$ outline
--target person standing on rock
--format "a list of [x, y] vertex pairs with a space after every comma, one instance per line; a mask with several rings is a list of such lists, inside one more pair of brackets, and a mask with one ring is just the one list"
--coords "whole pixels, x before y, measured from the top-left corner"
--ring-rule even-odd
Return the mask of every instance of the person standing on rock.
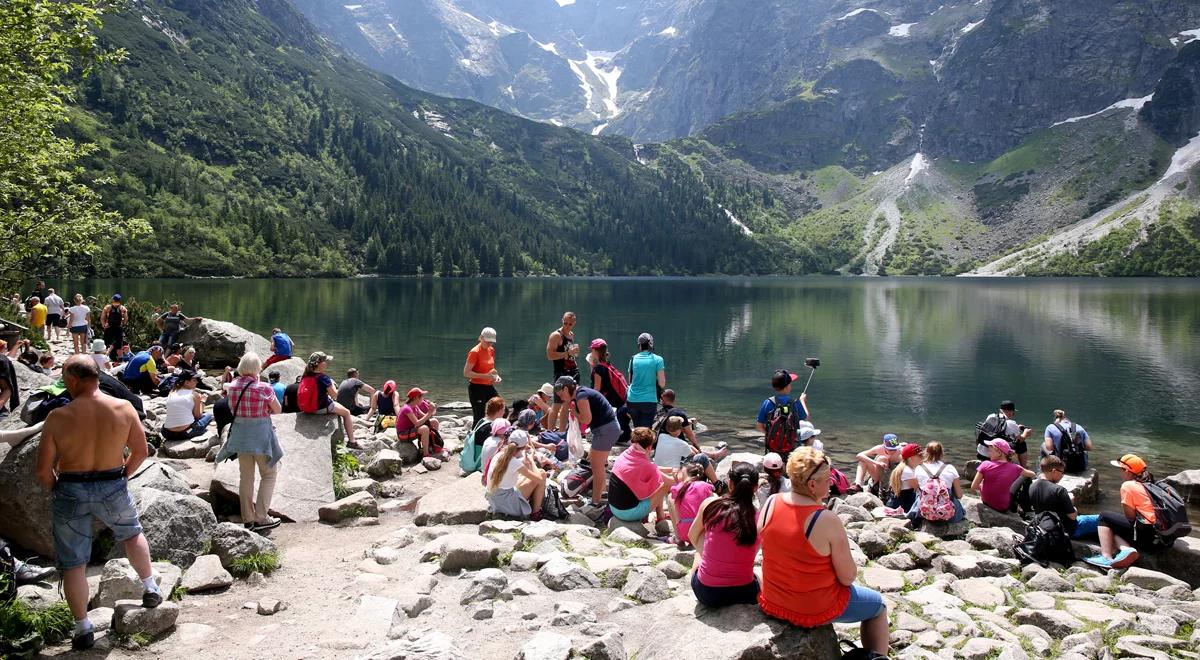
[[[580, 386], [572, 377], [564, 376], [556, 381], [554, 385], [556, 396], [564, 401], [574, 402], [575, 412], [581, 427], [588, 427], [591, 434], [591, 444], [588, 457], [593, 476], [591, 503], [593, 507], [601, 507], [607, 478], [606, 468], [609, 454], [620, 436], [620, 428], [613, 408], [601, 393], [593, 389]], [[652, 445], [654, 435], [650, 432]]]
[[[990, 414], [980, 426], [988, 428], [1001, 428], [1000, 437], [1008, 442], [1022, 468], [1027, 467], [1027, 455], [1028, 451], [1027, 440], [1032, 434], [1032, 429], [1018, 423], [1014, 419], [1016, 411], [1015, 403], [1010, 400], [1004, 400], [1000, 405], [998, 412]], [[989, 460], [989, 452], [986, 443], [981, 440], [977, 444], [977, 458], [981, 461]]]
[[180, 304], [170, 304], [169, 310], [156, 318], [155, 322], [160, 331], [159, 343], [167, 347], [175, 345], [178, 336], [186, 326], [187, 322], [204, 320], [200, 317], [188, 317], [180, 311]]
[[169, 441], [189, 440], [203, 435], [214, 418], [212, 414], [203, 413], [203, 406], [206, 396], [196, 390], [200, 377], [192, 371], [184, 371], [177, 375], [172, 390], [166, 399], [165, 416], [161, 433], [164, 440]]
[[271, 354], [263, 365], [263, 370], [276, 363], [288, 360], [293, 356], [295, 345], [291, 338], [279, 328], [273, 328], [271, 339]]
[[[579, 345], [575, 342], [573, 330], [577, 322], [575, 312], [568, 311], [563, 314], [560, 327], [549, 334], [546, 349], [546, 357], [553, 365], [553, 382], [564, 376], [569, 376], [578, 382], [580, 377], [577, 361], [579, 353]], [[543, 426], [548, 430], [566, 431], [566, 418], [559, 419], [564, 402], [555, 395], [552, 408]]]
[[48, 341], [50, 333], [47, 322], [49, 314], [48, 307], [36, 296], [30, 300], [33, 304], [30, 310], [29, 319], [30, 327], [36, 335], [43, 335]]
[[152, 571], [149, 547], [128, 489], [127, 479], [135, 473], [148, 455], [145, 433], [135, 410], [128, 402], [103, 395], [99, 389], [99, 373], [93, 360], [83, 355], [74, 355], [66, 361], [63, 378], [72, 401], [50, 413], [46, 420], [38, 450], [36, 476], [41, 485], [52, 492], [51, 516], [57, 564], [63, 575], [63, 586], [75, 623], [72, 645], [76, 650], [90, 648], [94, 643], [93, 627], [87, 616], [89, 591], [85, 570], [92, 553], [92, 523], [97, 519], [111, 530], [143, 583], [142, 607], [153, 608], [161, 604], [163, 597]]
[[1088, 454], [1093, 448], [1092, 441], [1083, 426], [1075, 423], [1068, 418], [1064, 410], [1058, 409], [1053, 411], [1054, 421], [1046, 427], [1041, 455], [1046, 456], [1053, 455], [1062, 459], [1065, 471], [1070, 474], [1082, 473], [1088, 469]]
[[786, 466], [792, 491], [771, 496], [764, 505], [758, 524], [762, 545], [762, 589], [758, 600], [761, 610], [767, 615], [801, 627], [817, 627], [832, 623], [859, 623], [862, 648], [886, 657], [889, 649], [889, 628], [886, 604], [879, 592], [853, 584], [859, 570], [852, 556], [845, 527], [838, 517], [826, 511], [824, 502], [830, 494], [831, 466], [823, 452], [803, 446], [791, 453]]
[[48, 341], [53, 337], [57, 341], [61, 336], [61, 329], [64, 325], [64, 315], [66, 307], [65, 301], [52, 288], [48, 290], [47, 296], [44, 302], [47, 308], [47, 318], [45, 339]]
[[104, 307], [101, 313], [101, 324], [103, 332], [103, 339], [114, 362], [119, 360], [120, 352], [125, 343], [124, 329], [128, 322], [128, 309], [122, 305], [122, 297], [119, 293], [113, 295], [110, 303]]
[[73, 342], [73, 352], [77, 354], [87, 353], [88, 341], [91, 319], [90, 315], [91, 311], [81, 294], [75, 294], [72, 305], [67, 311], [69, 331]]
[[642, 333], [638, 338], [639, 352], [631, 358], [629, 365], [629, 384], [627, 404], [633, 427], [652, 427], [659, 399], [659, 392], [666, 387], [665, 363], [662, 357], [653, 352], [654, 338], [650, 333]]
[[469, 380], [468, 397], [473, 413], [472, 427], [485, 415], [486, 402], [493, 397], [500, 396], [494, 385], [501, 382], [501, 377], [495, 366], [495, 345], [497, 338], [496, 330], [490, 327], [484, 327], [480, 334], [478, 344], [469, 351], [463, 370], [463, 376]]
[[[240, 472], [239, 497], [242, 521], [246, 528], [259, 533], [279, 526], [281, 521], [268, 515], [278, 474], [278, 464], [283, 455], [270, 415], [281, 413], [281, 406], [271, 386], [258, 378], [262, 368], [261, 358], [250, 351], [242, 356], [237, 367], [238, 377], [227, 386], [227, 396], [233, 416], [227, 437], [216, 458], [215, 463], [237, 457]], [[257, 468], [259, 481], [255, 499], [255, 472]]]

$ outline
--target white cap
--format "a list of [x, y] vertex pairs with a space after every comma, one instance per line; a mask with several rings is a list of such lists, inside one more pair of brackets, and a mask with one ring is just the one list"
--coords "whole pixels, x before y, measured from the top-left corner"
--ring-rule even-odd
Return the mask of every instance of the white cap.
[[484, 327], [480, 334], [480, 339], [488, 342], [495, 343], [497, 339], [497, 334], [495, 329], [491, 327]]
[[764, 469], [777, 470], [782, 469], [784, 465], [781, 457], [778, 453], [772, 452], [767, 454], [763, 457], [762, 464]]
[[527, 432], [519, 428], [517, 428], [510, 433], [508, 441], [520, 448], [526, 447], [530, 438]]

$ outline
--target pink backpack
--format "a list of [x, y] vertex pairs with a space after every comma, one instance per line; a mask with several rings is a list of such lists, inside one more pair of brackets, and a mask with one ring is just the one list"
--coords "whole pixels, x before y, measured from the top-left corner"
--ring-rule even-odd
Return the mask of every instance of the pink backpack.
[[955, 509], [951, 495], [945, 483], [940, 479], [940, 475], [945, 467], [944, 463], [935, 474], [930, 472], [927, 466], [923, 464], [919, 466], [930, 478], [922, 485], [920, 491], [919, 512], [922, 518], [933, 521], [948, 521], [954, 518]]

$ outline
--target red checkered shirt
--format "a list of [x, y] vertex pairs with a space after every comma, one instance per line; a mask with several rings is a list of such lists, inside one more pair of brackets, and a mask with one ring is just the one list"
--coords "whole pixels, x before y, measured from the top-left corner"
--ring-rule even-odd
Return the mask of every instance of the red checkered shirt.
[[[247, 376], [238, 378], [228, 384], [227, 389], [230, 408], [237, 417], [250, 418], [268, 417], [272, 414], [269, 405], [271, 401], [276, 400], [274, 391], [270, 384], [263, 382], [251, 377]], [[241, 395], [245, 389], [245, 396]]]

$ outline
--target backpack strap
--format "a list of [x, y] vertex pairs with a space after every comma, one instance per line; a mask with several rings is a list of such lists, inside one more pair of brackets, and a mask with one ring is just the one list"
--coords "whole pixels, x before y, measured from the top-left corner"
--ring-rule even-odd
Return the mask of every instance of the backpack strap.
[[764, 530], [768, 523], [774, 506], [777, 495], [772, 493], [765, 501], [761, 512], [762, 524], [761, 526]]
[[[922, 463], [919, 467], [931, 478], [937, 478], [938, 475], [940, 475], [941, 470], [940, 468], [937, 474], [932, 473], [929, 469], [926, 464]], [[943, 467], [944, 469], [944, 464]]]
[[[944, 462], [943, 465], [938, 469], [936, 473], [932, 475], [935, 478], [940, 478], [941, 473], [942, 473], [946, 466]], [[927, 468], [926, 471], [928, 472]]]

